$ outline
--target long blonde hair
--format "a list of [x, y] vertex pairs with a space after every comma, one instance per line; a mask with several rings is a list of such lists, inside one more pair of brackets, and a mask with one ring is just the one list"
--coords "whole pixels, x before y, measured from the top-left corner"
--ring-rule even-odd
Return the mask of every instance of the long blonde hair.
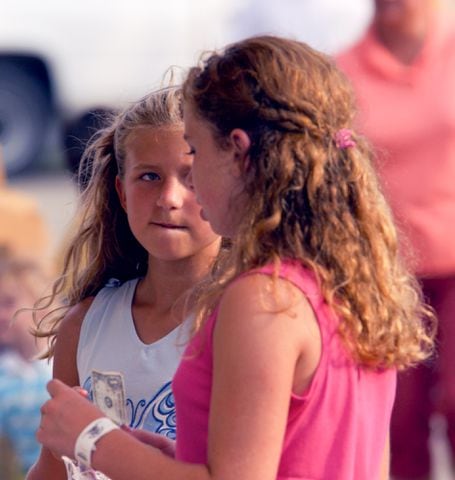
[[124, 177], [125, 141], [132, 131], [138, 128], [153, 127], [183, 128], [180, 103], [181, 91], [176, 87], [169, 87], [149, 94], [120, 113], [113, 116], [107, 127], [99, 131], [92, 139], [81, 160], [79, 175], [84, 181], [89, 178], [88, 183], [81, 195], [78, 211], [76, 215], [71, 238], [64, 253], [62, 273], [53, 285], [51, 294], [41, 299], [35, 307], [34, 315], [59, 301], [64, 305], [53, 308], [39, 323], [39, 327], [34, 334], [39, 337], [49, 337], [49, 349], [42, 357], [52, 357], [56, 337], [60, 323], [68, 309], [82, 300], [97, 293], [113, 277], [122, 282], [145, 274], [147, 270], [148, 253], [139, 243], [131, 232], [126, 214], [121, 205], [114, 186], [116, 176]]
[[249, 196], [248, 208], [230, 254], [200, 298], [197, 317], [199, 325], [214, 308], [227, 284], [240, 273], [271, 262], [278, 265], [282, 258], [296, 259], [315, 273], [326, 301], [340, 316], [339, 332], [358, 363], [373, 368], [406, 367], [427, 357], [432, 350], [434, 330], [433, 314], [422, 302], [419, 286], [403, 265], [398, 255], [398, 239], [390, 210], [380, 190], [372, 164], [372, 153], [365, 139], [352, 132], [353, 147], [341, 148], [334, 142], [339, 129], [351, 129], [355, 111], [351, 86], [329, 58], [300, 42], [269, 36], [245, 39], [230, 46], [223, 53], [213, 53], [199, 66], [191, 69], [183, 86], [184, 104], [190, 104], [198, 116], [210, 124], [221, 149], [233, 128], [245, 129], [251, 140], [248, 169], [244, 173], [245, 193]]

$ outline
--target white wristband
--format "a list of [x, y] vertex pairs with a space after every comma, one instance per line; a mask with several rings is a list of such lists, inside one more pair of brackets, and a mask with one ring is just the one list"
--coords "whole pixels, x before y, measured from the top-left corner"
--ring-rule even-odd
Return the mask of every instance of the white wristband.
[[87, 467], [91, 468], [91, 455], [96, 449], [95, 445], [98, 440], [105, 435], [115, 429], [119, 428], [113, 421], [106, 417], [101, 417], [91, 422], [79, 435], [76, 441], [74, 451], [75, 459], [81, 464]]

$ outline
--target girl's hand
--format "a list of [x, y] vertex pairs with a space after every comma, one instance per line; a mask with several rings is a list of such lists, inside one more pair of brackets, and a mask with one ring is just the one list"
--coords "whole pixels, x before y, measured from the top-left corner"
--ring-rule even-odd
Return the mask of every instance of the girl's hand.
[[[79, 386], [74, 386], [73, 389], [75, 391], [88, 400], [89, 394], [86, 390]], [[58, 453], [51, 451], [52, 455], [58, 460], [61, 460], [61, 456]]]
[[75, 443], [80, 432], [92, 421], [103, 416], [102, 412], [93, 405], [76, 390], [68, 386], [59, 380], [55, 379], [48, 383], [47, 389], [51, 397], [41, 408], [41, 422], [38, 430], [36, 436], [39, 442], [59, 456], [65, 455], [73, 459]]
[[129, 433], [138, 440], [145, 444], [152, 446], [160, 450], [164, 454], [171, 458], [175, 458], [175, 441], [172, 440], [162, 435], [155, 433], [150, 432], [143, 430], [136, 430], [132, 429], [124, 425], [120, 428]]

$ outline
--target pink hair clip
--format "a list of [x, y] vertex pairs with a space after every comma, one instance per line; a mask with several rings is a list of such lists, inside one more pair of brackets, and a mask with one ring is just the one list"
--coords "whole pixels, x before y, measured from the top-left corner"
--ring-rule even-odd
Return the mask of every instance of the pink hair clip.
[[337, 148], [344, 149], [352, 147], [355, 147], [356, 143], [354, 139], [353, 141], [352, 135], [352, 131], [346, 128], [342, 128], [335, 133], [334, 138]]

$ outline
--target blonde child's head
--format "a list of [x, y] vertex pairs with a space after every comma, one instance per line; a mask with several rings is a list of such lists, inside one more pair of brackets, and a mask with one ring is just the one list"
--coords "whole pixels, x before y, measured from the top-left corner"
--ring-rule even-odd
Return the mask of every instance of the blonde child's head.
[[24, 359], [29, 360], [38, 352], [40, 346], [31, 334], [33, 324], [30, 317], [15, 314], [20, 309], [36, 302], [39, 298], [48, 280], [47, 272], [36, 262], [27, 257], [15, 253], [7, 247], [0, 245], [0, 350], [5, 348], [12, 349], [21, 355]]

